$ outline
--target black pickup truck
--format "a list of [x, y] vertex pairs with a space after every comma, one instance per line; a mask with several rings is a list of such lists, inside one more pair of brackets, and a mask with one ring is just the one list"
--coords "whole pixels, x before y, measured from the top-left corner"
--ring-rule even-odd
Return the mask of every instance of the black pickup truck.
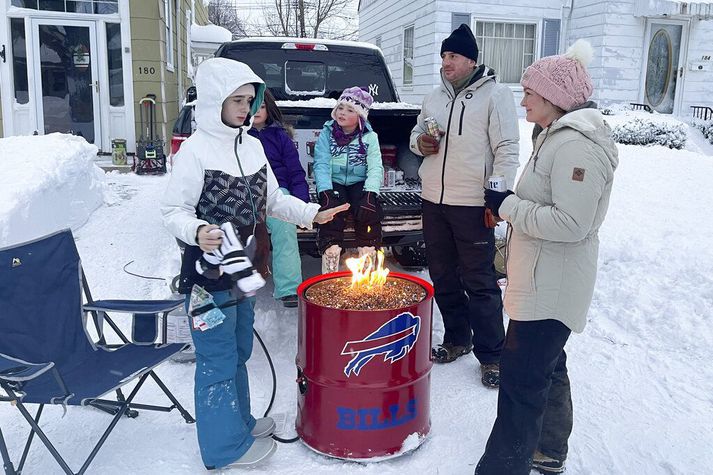
[[[214, 55], [246, 63], [263, 79], [275, 97], [286, 122], [294, 127], [296, 145], [312, 191], [312, 200], [316, 201], [312, 172], [314, 145], [325, 121], [330, 120], [330, 113], [342, 91], [347, 87], [358, 86], [368, 90], [375, 100], [369, 114], [370, 123], [379, 136], [385, 170], [393, 170], [390, 179], [386, 179], [380, 196], [384, 211], [383, 230], [384, 246], [389, 246], [398, 262], [405, 266], [425, 266], [421, 216], [420, 183], [417, 172], [421, 158], [413, 154], [408, 147], [409, 136], [420, 111], [420, 106], [400, 102], [398, 95], [380, 49], [368, 43], [299, 38], [246, 38], [222, 44]], [[298, 235], [301, 251], [316, 255], [316, 231], [299, 230]], [[345, 247], [353, 247], [353, 231], [347, 227]]]

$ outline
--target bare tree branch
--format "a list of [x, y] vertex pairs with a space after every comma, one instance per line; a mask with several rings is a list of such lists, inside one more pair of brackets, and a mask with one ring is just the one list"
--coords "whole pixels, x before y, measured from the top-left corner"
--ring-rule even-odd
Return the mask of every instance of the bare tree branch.
[[273, 4], [263, 10], [265, 20], [276, 18], [277, 22], [267, 21], [267, 30], [274, 35], [301, 37], [352, 38], [356, 36], [353, 25], [353, 19], [344, 12], [353, 0], [273, 0]]
[[232, 34], [234, 38], [247, 36], [247, 32], [244, 23], [238, 18], [235, 4], [230, 0], [211, 0], [208, 6], [208, 16], [211, 23], [228, 29]]

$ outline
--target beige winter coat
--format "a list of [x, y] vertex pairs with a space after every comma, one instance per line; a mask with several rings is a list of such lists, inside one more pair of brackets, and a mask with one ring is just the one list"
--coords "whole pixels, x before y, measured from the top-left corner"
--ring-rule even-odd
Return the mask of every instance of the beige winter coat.
[[521, 321], [557, 319], [577, 333], [584, 329], [596, 278], [599, 239], [598, 231], [606, 215], [618, 156], [616, 147], [610, 136], [611, 130], [597, 109], [583, 109], [568, 113], [538, 135], [533, 154], [523, 171], [514, 194], [504, 200], [499, 210], [500, 216], [511, 224], [507, 255], [508, 282], [504, 302], [505, 310], [511, 319]]
[[504, 176], [507, 182], [507, 188], [512, 190], [519, 161], [519, 130], [513, 95], [507, 86], [496, 83], [493, 73], [487, 67], [481, 66], [484, 70], [483, 75], [465, 88], [456, 96], [452, 85], [443, 76], [441, 86], [425, 97], [417, 124], [411, 132], [410, 149], [418, 155], [422, 155], [417, 145], [417, 139], [426, 129], [424, 121], [425, 117], [434, 117], [445, 134], [441, 140], [438, 153], [424, 158], [419, 170], [422, 186], [422, 198], [436, 204], [468, 206], [484, 206], [483, 188], [491, 174]]

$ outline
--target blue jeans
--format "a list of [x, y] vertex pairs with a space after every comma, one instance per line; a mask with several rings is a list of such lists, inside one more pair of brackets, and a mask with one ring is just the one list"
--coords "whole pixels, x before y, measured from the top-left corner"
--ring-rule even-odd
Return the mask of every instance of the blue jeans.
[[[194, 392], [198, 441], [203, 462], [206, 467], [222, 467], [240, 458], [250, 448], [254, 439], [250, 433], [256, 422], [250, 411], [250, 398], [248, 376], [246, 363], [252, 353], [253, 339], [254, 307], [255, 301], [254, 297], [245, 299], [236, 306], [231, 306], [221, 310], [227, 317], [220, 325], [205, 331], [193, 330], [192, 337], [196, 355], [195, 385]], [[232, 299], [228, 290], [212, 293], [214, 302], [218, 305]], [[191, 297], [186, 296], [186, 307]]]
[[[291, 295], [296, 295], [298, 285], [302, 282], [301, 263], [295, 225], [272, 217], [268, 217], [266, 223], [271, 236], [272, 248], [272, 271], [274, 287], [273, 297], [276, 299]], [[286, 195], [290, 195], [289, 191], [284, 188], [278, 188]]]

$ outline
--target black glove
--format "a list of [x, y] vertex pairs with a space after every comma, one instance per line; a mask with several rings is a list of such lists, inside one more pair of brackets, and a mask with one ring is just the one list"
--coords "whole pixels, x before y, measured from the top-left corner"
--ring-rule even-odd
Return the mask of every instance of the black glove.
[[325, 190], [319, 193], [319, 202], [321, 206], [319, 211], [336, 207], [344, 203], [344, 202], [338, 191], [334, 190]]
[[355, 217], [357, 221], [365, 223], [371, 223], [378, 221], [377, 210], [377, 203], [378, 197], [376, 193], [368, 191], [363, 193]]
[[218, 279], [222, 273], [220, 269], [220, 259], [212, 252], [204, 252], [198, 260], [196, 260], [196, 271], [203, 276], [210, 279]]
[[485, 201], [485, 205], [495, 216], [499, 217], [499, 209], [502, 203], [509, 195], [514, 194], [514, 191], [508, 190], [505, 192], [500, 192], [485, 188], [484, 195]]

